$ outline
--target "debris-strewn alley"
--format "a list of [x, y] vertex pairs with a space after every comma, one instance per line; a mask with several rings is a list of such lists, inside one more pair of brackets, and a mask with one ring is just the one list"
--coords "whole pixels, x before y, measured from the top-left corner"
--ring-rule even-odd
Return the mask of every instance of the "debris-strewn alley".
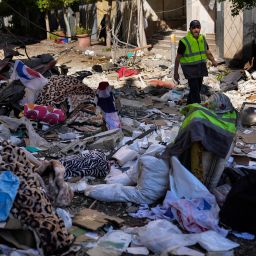
[[[187, 4], [170, 1], [126, 1], [89, 1], [80, 1], [76, 7], [75, 1], [64, 1], [60, 11], [59, 1], [32, 1], [23, 16], [20, 7], [7, 0], [0, 1], [0, 35], [0, 87], [0, 255], [70, 255], [83, 256], [148, 255], [229, 256], [256, 255], [255, 237], [256, 233], [255, 211], [256, 177], [256, 71], [252, 47], [244, 55], [245, 45], [240, 49], [240, 30], [233, 27], [243, 25], [243, 44], [249, 40], [244, 19], [241, 24], [241, 16], [223, 15], [230, 11], [228, 0], [221, 4], [214, 1]], [[34, 36], [36, 29], [44, 31]], [[15, 14], [23, 21], [18, 23]], [[232, 40], [232, 31], [237, 34]], [[46, 30], [41, 23], [43, 17]], [[40, 12], [37, 18], [32, 15]]]

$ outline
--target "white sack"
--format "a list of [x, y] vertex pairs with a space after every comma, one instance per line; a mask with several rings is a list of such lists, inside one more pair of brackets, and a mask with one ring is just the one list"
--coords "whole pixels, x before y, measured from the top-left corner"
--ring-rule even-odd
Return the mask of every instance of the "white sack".
[[138, 182], [137, 187], [125, 186], [118, 184], [105, 184], [90, 186], [87, 187], [84, 194], [93, 198], [101, 201], [116, 202], [131, 202], [139, 204], [151, 204], [160, 198], [164, 196], [168, 188], [169, 183], [168, 178], [169, 174], [169, 170], [167, 162], [161, 159], [158, 159], [152, 156], [144, 155], [138, 160], [137, 166], [138, 176]]

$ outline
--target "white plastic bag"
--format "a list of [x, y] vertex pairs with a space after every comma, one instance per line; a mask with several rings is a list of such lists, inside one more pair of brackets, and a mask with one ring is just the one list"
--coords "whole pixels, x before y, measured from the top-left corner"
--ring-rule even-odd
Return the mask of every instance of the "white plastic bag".
[[179, 198], [199, 198], [204, 194], [210, 194], [207, 188], [190, 172], [183, 166], [177, 158], [178, 157], [172, 157], [171, 160], [172, 165], [171, 166], [170, 186], [172, 194], [178, 199]]
[[134, 185], [134, 183], [128, 176], [126, 172], [124, 173], [120, 170], [113, 166], [111, 166], [111, 169], [109, 173], [105, 178], [106, 184], [121, 184], [125, 186]]
[[198, 234], [194, 235], [198, 237], [198, 242], [202, 248], [203, 247], [205, 250], [210, 251], [226, 251], [230, 250], [239, 246], [240, 245], [222, 236], [216, 232], [214, 231], [208, 231]]
[[178, 227], [166, 220], [156, 220], [149, 222], [146, 226], [142, 227], [128, 228], [124, 230], [127, 232], [133, 234], [133, 240], [141, 245], [146, 247], [152, 251], [157, 254], [171, 252], [179, 248], [186, 246], [190, 246], [199, 243], [205, 250], [210, 251], [227, 251], [239, 246], [239, 244], [233, 242], [225, 238], [214, 231], [209, 231], [198, 234], [184, 234], [180, 231]]
[[143, 227], [127, 229], [129, 230], [127, 231], [138, 236], [135, 237], [139, 243], [146, 247], [155, 253], [160, 254], [166, 251], [170, 251], [180, 247], [192, 245], [196, 243], [196, 238], [188, 234], [182, 234], [178, 227], [166, 220], [156, 220], [152, 221]]
[[32, 69], [25, 65], [22, 61], [18, 60], [16, 60], [14, 65], [13, 72], [11, 76], [11, 80], [20, 80], [23, 85], [33, 90], [38, 91], [42, 89], [48, 83], [48, 79], [47, 79], [38, 72]]
[[176, 157], [171, 157], [172, 167], [172, 173], [170, 177], [170, 192], [168, 192], [165, 201], [165, 206], [169, 205], [173, 214], [175, 218], [183, 228], [190, 232], [197, 233], [209, 230], [215, 230], [223, 235], [227, 235], [227, 230], [219, 227], [218, 224], [219, 220], [218, 219], [219, 208], [215, 198], [199, 180], [190, 172], [182, 165]]
[[118, 251], [125, 251], [128, 247], [131, 241], [131, 235], [120, 230], [115, 230], [108, 233], [99, 239], [98, 243], [96, 244], [100, 247], [107, 249]]

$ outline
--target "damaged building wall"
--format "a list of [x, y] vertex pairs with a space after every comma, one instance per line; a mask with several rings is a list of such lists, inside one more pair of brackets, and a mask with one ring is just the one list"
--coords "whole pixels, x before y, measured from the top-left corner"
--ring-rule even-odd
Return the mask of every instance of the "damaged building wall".
[[148, 17], [148, 25], [149, 25], [146, 31], [147, 35], [152, 34], [152, 30], [155, 31], [159, 30], [172, 29], [177, 29], [175, 28], [183, 29], [185, 24], [186, 24], [186, 0], [179, 1], [157, 0], [148, 0], [147, 2], [156, 14], [158, 16], [158, 20], [155, 19], [151, 16]]
[[224, 58], [231, 59], [242, 59], [243, 37], [243, 25], [244, 17], [243, 13], [241, 13], [237, 16], [233, 17], [231, 14], [231, 3], [229, 2], [225, 2], [224, 5], [224, 27], [223, 25], [224, 31]]
[[256, 11], [255, 8], [251, 10], [245, 10], [244, 12], [240, 12], [239, 15], [233, 17], [231, 13], [231, 2], [225, 2], [223, 3], [217, 3], [217, 25], [216, 29], [217, 43], [219, 50], [219, 56], [229, 61], [231, 65], [236, 66], [243, 65], [247, 61], [254, 55], [253, 50], [255, 37], [256, 21], [255, 15]]
[[136, 35], [137, 27], [136, 28], [137, 20], [137, 15], [136, 2], [127, 0], [128, 1], [122, 1], [120, 5], [120, 10], [123, 17], [122, 24], [122, 30], [121, 35], [122, 33], [122, 39], [125, 43], [128, 40], [130, 44], [131, 43], [136, 44], [136, 39], [137, 39]]
[[244, 22], [243, 27], [244, 31], [243, 46], [243, 59], [247, 61], [248, 60], [253, 56], [256, 57], [255, 51], [255, 47], [256, 29], [256, 8], [255, 8], [251, 10], [245, 10], [244, 15]]
[[188, 0], [186, 1], [187, 19], [187, 30], [189, 29], [189, 25], [191, 20], [198, 19], [203, 24], [202, 29], [202, 33], [215, 33], [215, 22], [216, 18], [215, 11], [216, 13], [215, 6], [216, 5], [212, 6], [215, 8], [212, 9], [211, 1], [209, 0]]
[[175, 28], [187, 30], [186, 29], [186, 0], [175, 1], [161, 0], [163, 1], [162, 18], [167, 24], [171, 29], [177, 29]]

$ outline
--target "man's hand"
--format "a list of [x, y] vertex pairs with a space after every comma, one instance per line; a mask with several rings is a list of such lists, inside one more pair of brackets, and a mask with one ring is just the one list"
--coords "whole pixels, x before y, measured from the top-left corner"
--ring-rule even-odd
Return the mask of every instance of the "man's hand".
[[212, 62], [212, 66], [216, 67], [218, 64], [214, 59], [210, 62]]
[[180, 81], [179, 80], [180, 78], [178, 72], [175, 72], [174, 74], [174, 78], [177, 83], [179, 84]]
[[211, 61], [212, 65], [212, 66], [216, 67], [218, 64], [215, 60], [212, 54], [209, 49], [206, 51], [207, 58]]

